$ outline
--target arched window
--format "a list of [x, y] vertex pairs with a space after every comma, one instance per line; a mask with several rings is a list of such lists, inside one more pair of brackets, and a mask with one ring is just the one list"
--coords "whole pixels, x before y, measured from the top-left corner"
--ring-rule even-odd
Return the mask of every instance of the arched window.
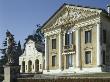
[[39, 72], [39, 60], [37, 58], [35, 61], [35, 72]]
[[32, 61], [30, 59], [28, 62], [28, 72], [32, 72]]
[[25, 61], [22, 61], [22, 73], [25, 73]]

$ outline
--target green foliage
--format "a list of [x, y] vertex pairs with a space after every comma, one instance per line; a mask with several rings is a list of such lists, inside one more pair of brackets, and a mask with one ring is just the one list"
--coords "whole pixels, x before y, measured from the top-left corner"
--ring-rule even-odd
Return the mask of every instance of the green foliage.
[[[1, 58], [0, 58], [0, 74], [3, 74], [3, 71], [4, 69], [3, 69], [3, 65], [5, 65], [7, 62], [8, 61], [8, 58], [6, 53], [7, 52], [7, 38], [5, 38], [5, 41], [3, 41], [3, 46], [4, 48], [3, 49], [0, 49], [1, 50], [1, 52], [3, 54], [3, 56], [1, 56]], [[20, 41], [19, 41], [17, 46], [15, 40], [14, 40], [14, 37], [12, 37], [12, 40], [11, 40], [13, 43], [12, 45], [13, 45], [13, 48], [15, 49], [15, 59], [16, 61], [15, 61], [18, 64], [19, 63], [19, 57], [22, 54], [22, 50], [21, 50], [21, 44], [20, 44]], [[11, 34], [8, 30], [6, 33], [10, 33]], [[11, 35], [14, 36], [14, 35]], [[6, 36], [7, 37], [7, 36]]]
[[17, 45], [17, 52], [18, 56], [22, 55], [22, 52], [20, 40]]
[[38, 25], [35, 33], [33, 36], [35, 40], [36, 44], [36, 46], [35, 44], [36, 48], [38, 51], [43, 53], [44, 51], [44, 36], [42, 32], [41, 33], [41, 29], [42, 29], [40, 25]]
[[42, 43], [43, 41], [43, 33], [41, 31], [41, 26], [38, 25], [36, 31], [34, 35], [33, 33], [33, 36], [36, 42], [38, 43]]

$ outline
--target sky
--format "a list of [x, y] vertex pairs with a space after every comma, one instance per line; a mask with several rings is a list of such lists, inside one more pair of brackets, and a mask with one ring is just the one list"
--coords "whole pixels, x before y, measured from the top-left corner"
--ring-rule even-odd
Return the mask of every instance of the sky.
[[5, 33], [7, 30], [8, 29], [11, 33], [15, 35], [16, 36], [14, 36], [17, 43], [20, 39], [22, 45], [24, 44], [25, 40], [25, 39], [28, 35], [33, 34], [36, 28], [36, 25], [39, 24], [43, 25], [50, 16], [52, 16], [53, 13], [64, 3], [68, 3], [78, 5], [94, 7], [107, 9], [107, 4], [109, 4], [110, 2], [110, 0], [0, 0], [0, 48], [3, 48], [3, 45], [2, 44], [5, 38]]

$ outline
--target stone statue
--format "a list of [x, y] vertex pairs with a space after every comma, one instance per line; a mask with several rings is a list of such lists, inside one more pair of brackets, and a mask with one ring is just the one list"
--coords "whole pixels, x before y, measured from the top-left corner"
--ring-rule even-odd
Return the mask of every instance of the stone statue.
[[6, 41], [7, 46], [6, 51], [6, 55], [8, 59], [7, 65], [14, 65], [15, 63], [15, 57], [16, 51], [14, 38], [12, 34], [8, 31], [6, 33], [6, 39], [7, 43]]

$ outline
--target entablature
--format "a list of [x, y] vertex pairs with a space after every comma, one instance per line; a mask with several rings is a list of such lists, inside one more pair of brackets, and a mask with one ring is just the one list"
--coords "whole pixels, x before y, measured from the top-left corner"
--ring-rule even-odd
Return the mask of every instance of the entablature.
[[44, 37], [53, 35], [58, 34], [61, 32], [61, 29], [54, 29], [56, 30], [52, 30], [44, 33]]

